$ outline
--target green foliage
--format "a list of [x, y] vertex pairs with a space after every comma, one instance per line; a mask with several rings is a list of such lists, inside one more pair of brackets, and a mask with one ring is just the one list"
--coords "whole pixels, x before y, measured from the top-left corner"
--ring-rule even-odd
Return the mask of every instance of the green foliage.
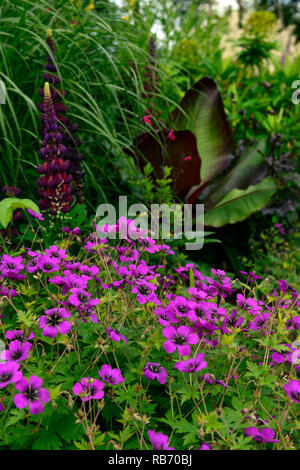
[[19, 209], [30, 209], [40, 215], [40, 211], [37, 205], [32, 201], [28, 199], [21, 199], [13, 197], [5, 198], [5, 199], [1, 200], [0, 205], [0, 222], [3, 227], [6, 228], [12, 220], [14, 210]]
[[276, 15], [272, 12], [260, 10], [252, 13], [248, 18], [244, 26], [245, 32], [250, 35], [257, 36], [264, 36], [270, 33], [275, 29], [277, 20]]

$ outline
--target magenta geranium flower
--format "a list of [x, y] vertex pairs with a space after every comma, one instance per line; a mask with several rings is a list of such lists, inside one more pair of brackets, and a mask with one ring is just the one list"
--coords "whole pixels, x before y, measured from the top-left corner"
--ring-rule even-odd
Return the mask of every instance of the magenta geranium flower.
[[98, 372], [100, 377], [106, 382], [112, 385], [117, 385], [117, 384], [125, 381], [125, 378], [121, 376], [121, 372], [120, 370], [116, 368], [112, 368], [110, 365], [106, 364], [101, 367], [101, 368]]
[[145, 237], [147, 238], [139, 238], [138, 240], [147, 252], [152, 253], [159, 251], [159, 249], [157, 245], [156, 244], [155, 240], [154, 240], [149, 237]]
[[228, 385], [224, 382], [220, 380], [217, 380], [213, 374], [207, 373], [201, 376], [202, 381], [203, 380], [207, 383], [213, 386], [218, 384], [223, 386], [229, 390], [230, 390]]
[[270, 316], [268, 313], [263, 313], [265, 314], [258, 314], [252, 322], [248, 325], [249, 330], [255, 331], [259, 331], [264, 328], [266, 327], [267, 320], [271, 317]]
[[45, 253], [47, 253], [47, 255], [60, 259], [66, 259], [67, 257], [66, 250], [60, 248], [55, 245], [51, 245], [48, 249], [45, 249]]
[[158, 307], [158, 308], [153, 311], [157, 316], [159, 320], [159, 323], [163, 326], [167, 326], [171, 324], [169, 323], [178, 323], [179, 321], [176, 317], [174, 313], [174, 311], [169, 308]]
[[237, 294], [236, 300], [238, 305], [246, 310], [248, 310], [253, 314], [257, 314], [262, 308], [255, 299], [250, 298], [246, 299], [242, 294]]
[[293, 379], [291, 379], [288, 384], [284, 385], [284, 389], [290, 398], [295, 402], [299, 404], [300, 402], [300, 381]]
[[172, 326], [168, 326], [163, 329], [163, 334], [168, 340], [163, 344], [164, 348], [168, 353], [172, 353], [178, 349], [178, 353], [183, 356], [190, 356], [191, 352], [190, 344], [197, 344], [199, 340], [198, 336], [190, 327], [182, 325], [178, 327]]
[[160, 366], [160, 363], [147, 363], [144, 369], [144, 377], [150, 380], [154, 380], [157, 379], [160, 384], [164, 384], [168, 375], [164, 367]]
[[174, 314], [178, 317], [187, 317], [192, 321], [196, 321], [197, 319], [197, 315], [193, 311], [191, 306], [191, 302], [186, 299], [185, 297], [181, 296], [177, 296], [174, 300], [169, 303], [168, 308], [169, 309], [174, 312]]
[[19, 369], [19, 365], [17, 362], [11, 361], [5, 364], [0, 364], [0, 388], [4, 388], [5, 387], [10, 383], [14, 383], [20, 380], [21, 380], [22, 376], [23, 376], [22, 372], [17, 369]]
[[28, 342], [23, 342], [23, 343], [18, 340], [13, 340], [15, 341], [10, 342], [8, 350], [4, 350], [1, 352], [1, 356], [0, 356], [2, 360], [11, 361], [18, 361], [16, 362], [22, 361], [28, 358], [28, 353], [31, 348], [32, 348], [32, 344]]
[[44, 217], [41, 217], [43, 216], [37, 213], [31, 209], [27, 208], [26, 210], [32, 217], [37, 219], [41, 221], [45, 220], [44, 219]]
[[39, 269], [46, 273], [49, 272], [54, 272], [59, 270], [58, 261], [58, 259], [50, 256], [48, 255], [41, 255], [38, 260], [37, 264]]
[[250, 282], [255, 282], [253, 281], [262, 279], [262, 277], [257, 275], [253, 272], [249, 271], [251, 272], [248, 273], [244, 271], [240, 271], [240, 273], [247, 277]]
[[210, 444], [208, 443], [202, 443], [202, 444], [199, 449], [200, 450], [211, 450], [212, 448]]
[[69, 318], [73, 315], [64, 308], [54, 308], [45, 311], [45, 315], [42, 315], [39, 320], [39, 328], [43, 330], [43, 335], [52, 338], [56, 337], [58, 332], [63, 335], [67, 334], [70, 330], [72, 326], [70, 322], [64, 319]]
[[16, 389], [21, 393], [17, 394], [14, 398], [14, 402], [17, 408], [26, 408], [29, 404], [29, 409], [32, 414], [37, 414], [42, 412], [44, 408], [44, 404], [50, 401], [50, 395], [48, 390], [42, 387], [43, 382], [41, 378], [33, 375], [29, 379], [23, 378], [15, 384]]
[[273, 429], [268, 428], [264, 428], [260, 431], [255, 427], [249, 427], [243, 430], [246, 436], [252, 436], [255, 441], [260, 442], [280, 442], [278, 439], [274, 439], [275, 435], [275, 433]]
[[26, 278], [27, 277], [19, 272], [23, 269], [24, 269], [23, 259], [21, 256], [15, 257], [11, 257], [10, 255], [4, 254], [2, 257], [0, 264], [0, 273], [3, 276], [7, 277], [14, 280], [22, 280]]
[[238, 317], [237, 315], [237, 311], [233, 310], [230, 315], [224, 315], [224, 319], [221, 326], [221, 330], [223, 334], [230, 334], [232, 329], [238, 328], [238, 327], [242, 325], [244, 321], [244, 317]]
[[116, 342], [121, 340], [121, 339], [126, 343], [124, 344], [128, 344], [127, 338], [123, 335], [118, 332], [119, 331], [110, 327], [107, 327], [105, 331], [105, 333], [109, 335], [111, 339], [111, 340]]
[[140, 280], [142, 281], [136, 281], [136, 285], [132, 288], [131, 293], [137, 293], [137, 299], [138, 303], [143, 304], [147, 302], [154, 303], [159, 306], [161, 303], [157, 297], [154, 291], [158, 288], [151, 283], [144, 280]]
[[158, 250], [166, 254], [175, 255], [175, 252], [172, 250], [171, 250], [169, 245], [164, 244], [160, 245], [157, 245]]
[[169, 437], [166, 435], [162, 433], [156, 432], [152, 430], [149, 430], [148, 433], [149, 438], [154, 449], [159, 450], [175, 450], [173, 449], [175, 448], [167, 446], [169, 445]]
[[73, 393], [78, 396], [80, 396], [81, 400], [85, 402], [92, 399], [102, 399], [104, 396], [104, 391], [103, 391], [105, 384], [99, 380], [90, 377], [86, 377], [81, 379], [80, 383], [76, 383], [73, 387]]
[[25, 342], [33, 339], [35, 335], [34, 334], [33, 332], [27, 333], [26, 333], [22, 330], [8, 330], [5, 335], [6, 338], [10, 340], [17, 340], [21, 342]]
[[81, 288], [73, 288], [69, 290], [71, 294], [68, 300], [72, 305], [76, 307], [81, 306], [89, 306], [91, 307], [99, 304], [100, 300], [98, 299], [93, 299], [90, 293]]
[[199, 353], [195, 358], [189, 358], [189, 359], [185, 361], [181, 361], [175, 364], [175, 368], [182, 372], [189, 373], [196, 372], [202, 369], [207, 367], [207, 362], [203, 360], [205, 355], [203, 353]]

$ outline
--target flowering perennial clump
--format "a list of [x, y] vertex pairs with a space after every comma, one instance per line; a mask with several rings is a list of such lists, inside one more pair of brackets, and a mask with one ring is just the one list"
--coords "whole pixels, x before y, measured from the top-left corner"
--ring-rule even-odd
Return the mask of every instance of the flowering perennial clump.
[[[49, 448], [106, 448], [111, 446], [126, 449], [192, 449], [205, 450], [228, 449], [295, 449], [298, 444], [298, 433], [295, 425], [300, 398], [300, 350], [298, 337], [300, 326], [300, 297], [297, 288], [280, 279], [276, 290], [254, 273], [241, 272], [242, 281], [230, 277], [222, 270], [213, 268], [210, 275], [204, 275], [193, 262], [178, 267], [173, 250], [144, 235], [132, 222], [121, 219], [113, 226], [107, 226], [84, 237], [79, 228], [63, 227], [63, 240], [44, 249], [37, 245], [22, 250], [16, 255], [5, 253], [0, 260], [0, 311], [2, 348], [0, 354], [0, 426], [9, 430], [9, 420], [15, 420], [15, 432], [21, 435], [18, 446], [22, 448], [41, 448], [48, 445], [43, 436], [50, 436]], [[113, 242], [102, 237], [103, 233], [118, 232], [125, 226], [138, 236]], [[7, 431], [0, 439], [0, 446], [10, 446], [14, 440]], [[35, 414], [41, 414], [36, 439], [31, 438], [36, 427]]]

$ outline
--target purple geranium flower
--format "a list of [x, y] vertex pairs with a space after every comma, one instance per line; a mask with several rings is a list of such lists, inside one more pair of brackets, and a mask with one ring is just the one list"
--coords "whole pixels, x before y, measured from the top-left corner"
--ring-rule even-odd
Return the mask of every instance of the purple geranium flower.
[[35, 333], [31, 332], [28, 334], [26, 333], [22, 330], [8, 330], [5, 335], [6, 338], [10, 340], [17, 340], [21, 342], [25, 342], [33, 339], [35, 335], [33, 334]]
[[144, 247], [147, 252], [152, 253], [159, 251], [159, 249], [157, 245], [156, 244], [155, 240], [154, 240], [149, 237], [145, 238], [139, 238], [138, 240]]
[[177, 348], [179, 354], [183, 356], [189, 356], [191, 353], [191, 349], [189, 345], [198, 343], [198, 336], [190, 327], [186, 326], [181, 326], [177, 327], [173, 326], [168, 326], [163, 329], [163, 335], [168, 339], [163, 345], [165, 350], [169, 353], [173, 353]]
[[159, 450], [174, 450], [174, 448], [172, 447], [168, 447], [169, 442], [169, 438], [166, 434], [158, 433], [152, 430], [149, 430], [148, 433], [149, 438], [154, 449]]
[[265, 314], [258, 314], [253, 321], [253, 322], [250, 323], [248, 328], [253, 331], [259, 331], [264, 328], [266, 327], [267, 320], [268, 320], [270, 316], [268, 313], [263, 313]]
[[59, 270], [58, 261], [58, 259], [50, 256], [48, 255], [41, 255], [38, 260], [37, 264], [39, 268], [40, 269], [44, 272], [46, 273], [49, 272], [54, 272]]
[[160, 366], [160, 363], [147, 363], [144, 369], [144, 377], [150, 380], [154, 380], [157, 379], [160, 384], [164, 384], [168, 375], [164, 367]]
[[92, 399], [102, 399], [104, 396], [104, 391], [103, 391], [105, 384], [99, 380], [90, 377], [86, 377], [82, 379], [80, 383], [76, 383], [73, 387], [73, 393], [78, 396], [80, 396], [81, 400], [85, 402]]
[[255, 282], [253, 281], [258, 280], [262, 279], [262, 277], [257, 275], [253, 272], [248, 273], [244, 271], [240, 271], [240, 273], [247, 277], [250, 282]]
[[23, 259], [21, 256], [15, 257], [14, 258], [9, 255], [5, 254], [2, 257], [0, 265], [0, 273], [4, 276], [10, 278], [10, 279], [21, 280], [25, 279], [26, 277], [25, 275], [19, 274], [22, 269], [24, 269]]
[[159, 320], [159, 323], [163, 326], [167, 326], [171, 323], [178, 323], [179, 321], [176, 317], [173, 310], [171, 310], [168, 308], [159, 307], [153, 311], [157, 316]]
[[237, 318], [237, 311], [233, 310], [230, 315], [224, 315], [224, 319], [222, 324], [221, 326], [221, 330], [223, 334], [229, 334], [231, 333], [231, 329], [233, 329], [237, 328], [243, 324], [245, 318], [241, 317]]
[[47, 253], [47, 255], [54, 257], [58, 259], [65, 259], [68, 257], [66, 253], [66, 250], [60, 248], [55, 245], [51, 245], [48, 249], [45, 249], [45, 253]]
[[159, 250], [160, 251], [167, 254], [174, 255], [175, 255], [174, 251], [171, 250], [169, 245], [163, 244], [161, 245], [157, 245], [157, 247]]
[[18, 362], [24, 360], [28, 358], [28, 353], [32, 346], [32, 344], [28, 342], [23, 342], [23, 343], [17, 340], [13, 340], [15, 341], [10, 342], [8, 350], [4, 350], [1, 352], [1, 356], [0, 356], [2, 360], [11, 361], [16, 361]]
[[203, 353], [199, 353], [195, 358], [189, 358], [189, 359], [185, 361], [181, 361], [175, 364], [175, 368], [182, 372], [189, 373], [196, 372], [202, 369], [207, 367], [207, 363], [204, 359], [204, 355]]
[[253, 314], [257, 314], [262, 308], [255, 299], [250, 298], [246, 299], [242, 294], [237, 294], [236, 300], [238, 305], [243, 308], [250, 311]]
[[228, 385], [224, 382], [220, 380], [217, 380], [213, 374], [205, 373], [207, 374], [202, 375], [201, 378], [203, 380], [207, 383], [211, 385], [216, 385], [218, 384], [223, 386], [229, 390], [230, 390]]
[[161, 303], [154, 292], [157, 288], [156, 286], [151, 283], [146, 281], [147, 280], [139, 280], [141, 281], [136, 281], [136, 283], [131, 292], [132, 293], [137, 293], [137, 299], [138, 303], [143, 304], [147, 302], [154, 303], [159, 306]]
[[283, 387], [286, 392], [293, 401], [299, 404], [300, 402], [300, 382], [298, 381], [299, 380], [291, 379], [288, 384], [284, 385], [284, 387]]
[[14, 398], [14, 402], [17, 408], [26, 408], [29, 404], [29, 409], [32, 414], [37, 414], [42, 412], [44, 408], [44, 403], [49, 402], [50, 398], [48, 389], [42, 388], [43, 380], [40, 378], [34, 375], [29, 378], [28, 382], [26, 378], [23, 378], [15, 384], [16, 389], [21, 393], [17, 394]]
[[115, 368], [113, 369], [110, 365], [106, 364], [101, 367], [101, 368], [98, 372], [100, 377], [106, 382], [112, 385], [117, 385], [117, 384], [125, 381], [125, 377], [122, 377], [121, 372], [119, 369]]
[[71, 289], [70, 290], [71, 294], [69, 298], [69, 302], [74, 306], [76, 307], [81, 306], [94, 306], [99, 304], [100, 300], [98, 299], [94, 299], [90, 298], [92, 297], [90, 293], [81, 288], [73, 288]]
[[186, 299], [185, 297], [181, 296], [177, 296], [174, 300], [169, 303], [168, 308], [169, 309], [174, 312], [174, 314], [178, 317], [187, 317], [192, 321], [196, 321], [197, 319], [197, 315], [193, 311], [191, 306], [191, 302]]
[[31, 209], [27, 208], [26, 210], [32, 217], [37, 219], [41, 221], [45, 220], [44, 219], [44, 217], [41, 217], [43, 216], [37, 213]]
[[13, 383], [17, 382], [21, 379], [23, 375], [21, 371], [18, 371], [19, 367], [19, 363], [12, 361], [9, 362], [5, 364], [0, 364], [0, 388], [2, 388], [6, 387], [9, 383]]
[[126, 343], [124, 344], [128, 344], [127, 338], [123, 335], [118, 332], [119, 331], [110, 327], [107, 327], [105, 331], [105, 333], [109, 335], [111, 339], [111, 340], [116, 342], [121, 340], [121, 339]]
[[211, 450], [212, 448], [210, 444], [208, 443], [202, 443], [202, 444], [199, 449], [200, 450]]
[[39, 320], [39, 328], [43, 330], [43, 335], [52, 338], [56, 337], [58, 332], [63, 335], [67, 334], [70, 330], [72, 326], [70, 322], [66, 321], [65, 318], [69, 318], [73, 315], [64, 308], [54, 308], [45, 311], [45, 315], [42, 315]]
[[260, 431], [255, 427], [249, 427], [243, 430], [246, 436], [252, 436], [255, 441], [260, 442], [281, 442], [277, 439], [274, 439], [275, 435], [275, 433], [273, 429], [268, 428], [264, 428]]

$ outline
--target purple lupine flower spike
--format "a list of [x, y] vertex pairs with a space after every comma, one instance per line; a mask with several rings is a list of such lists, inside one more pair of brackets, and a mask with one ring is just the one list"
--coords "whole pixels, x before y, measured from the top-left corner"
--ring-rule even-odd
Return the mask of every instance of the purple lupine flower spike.
[[[66, 91], [63, 93], [59, 86], [60, 82], [59, 69], [56, 51], [51, 29], [47, 31], [46, 41], [53, 55], [47, 54], [46, 71], [44, 74], [45, 81], [50, 83], [50, 90], [55, 112], [61, 124], [59, 126], [59, 130], [62, 136], [62, 141], [66, 148], [65, 157], [70, 162], [68, 170], [68, 173], [72, 175], [72, 185], [73, 193], [77, 199], [77, 203], [84, 203], [83, 188], [83, 183], [82, 179], [84, 174], [81, 164], [84, 157], [84, 153], [80, 153], [78, 149], [82, 143], [80, 138], [76, 136], [78, 129], [78, 124], [72, 123], [66, 115], [67, 109], [63, 101], [64, 96], [66, 96]], [[39, 109], [44, 112], [44, 103], [39, 103]], [[41, 96], [44, 96], [44, 90], [42, 87], [39, 91]]]
[[66, 152], [66, 147], [61, 143], [62, 137], [58, 124], [50, 91], [50, 87], [47, 81], [44, 87], [44, 124], [42, 146], [40, 154], [44, 161], [44, 165], [39, 165], [38, 170], [41, 175], [45, 175], [38, 179], [39, 188], [38, 192], [41, 197], [39, 205], [42, 210], [49, 209], [51, 214], [55, 215], [59, 212], [68, 213], [73, 199], [72, 190], [71, 186], [72, 176], [66, 172], [70, 164], [69, 160], [64, 160], [64, 156]]

